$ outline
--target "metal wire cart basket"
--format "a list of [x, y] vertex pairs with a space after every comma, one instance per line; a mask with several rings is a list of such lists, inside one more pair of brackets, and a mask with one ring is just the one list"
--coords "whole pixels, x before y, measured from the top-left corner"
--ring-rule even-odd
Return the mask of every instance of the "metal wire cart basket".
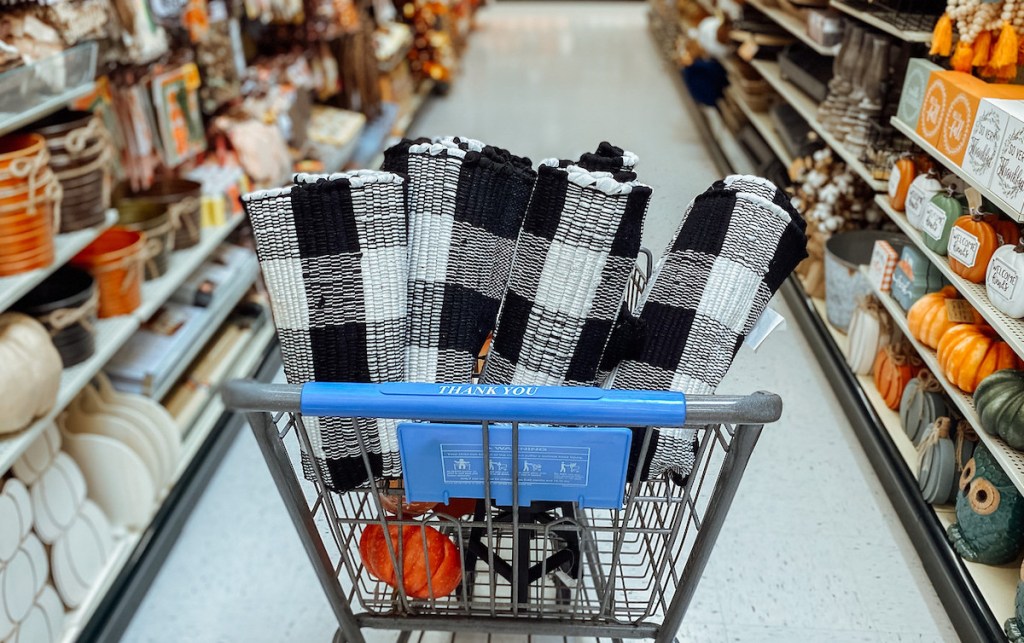
[[[411, 631], [428, 630], [672, 640], [689, 605], [764, 423], [776, 421], [781, 415], [781, 398], [765, 392], [748, 396], [685, 396], [679, 393], [526, 386], [530, 391], [490, 391], [448, 385], [315, 383], [295, 385], [235, 381], [222, 391], [229, 406], [246, 411], [259, 446], [340, 625], [334, 640], [363, 642], [361, 628], [401, 630], [403, 641]], [[311, 447], [301, 416], [313, 416], [417, 418], [399, 427], [407, 489], [386, 480], [341, 494], [328, 490], [315, 466], [315, 481], [301, 476], [300, 451]], [[630, 438], [643, 461], [656, 427], [685, 427], [695, 429], [695, 463], [688, 476], [643, 481], [640, 467], [626, 480]], [[408, 500], [443, 500], [430, 477], [445, 467], [479, 471], [472, 483], [459, 487], [444, 475], [436, 476], [473, 499], [465, 513], [440, 506], [417, 517], [390, 496], [405, 493]], [[435, 568], [438, 551], [434, 529], [453, 543], [461, 576], [453, 592], [441, 596], [437, 576], [414, 590], [402, 580]], [[360, 554], [360, 543], [369, 530], [384, 536], [386, 561], [373, 563], [374, 574]], [[440, 445], [441, 457], [413, 457], [412, 444], [425, 441], [428, 456]], [[542, 466], [565, 484], [534, 484]], [[554, 450], [536, 446], [558, 434], [570, 437]], [[455, 460], [442, 453], [453, 438], [458, 441]], [[379, 580], [383, 566], [393, 575], [391, 585]], [[364, 448], [362, 461], [368, 472], [372, 466]]]

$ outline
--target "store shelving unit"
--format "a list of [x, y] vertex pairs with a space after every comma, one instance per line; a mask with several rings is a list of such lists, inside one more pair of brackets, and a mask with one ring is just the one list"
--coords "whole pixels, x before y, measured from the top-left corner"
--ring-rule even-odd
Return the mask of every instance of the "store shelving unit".
[[730, 88], [725, 91], [737, 105], [757, 132], [758, 132], [785, 167], [790, 167], [794, 159], [786, 147], [777, 131], [768, 113], [755, 111], [744, 99], [741, 93]]
[[838, 53], [839, 45], [828, 47], [822, 45], [814, 40], [808, 35], [806, 22], [794, 16], [788, 12], [776, 6], [771, 6], [763, 0], [747, 0], [747, 3], [762, 12], [788, 32], [810, 47], [820, 55], [833, 56]]
[[31, 109], [17, 113], [3, 113], [0, 117], [0, 136], [19, 129], [37, 121], [61, 109], [73, 101], [89, 94], [94, 90], [95, 85], [92, 81], [57, 95], [35, 105]]
[[948, 280], [1014, 350], [1024, 360], [1024, 320], [1011, 318], [994, 307], [988, 298], [984, 284], [974, 284], [962, 278], [953, 271], [946, 258], [937, 254], [925, 246], [921, 238], [921, 233], [911, 226], [905, 215], [891, 208], [887, 195], [876, 195], [876, 202], [888, 215], [891, 220], [907, 235], [918, 250], [937, 267]]
[[14, 462], [51, 423], [106, 364], [109, 360], [134, 333], [206, 259], [210, 254], [238, 224], [242, 217], [238, 216], [221, 226], [203, 229], [203, 238], [197, 246], [172, 255], [172, 261], [167, 273], [158, 279], [147, 282], [143, 285], [143, 304], [131, 314], [99, 320], [96, 327], [94, 355], [84, 362], [63, 371], [57, 399], [51, 411], [25, 429], [0, 439], [0, 472], [6, 472]]
[[869, 12], [859, 10], [843, 2], [836, 0], [832, 0], [829, 5], [839, 11], [901, 40], [911, 43], [930, 43], [932, 35], [931, 31], [909, 31], [901, 30], [891, 23], [881, 19]]
[[102, 232], [114, 224], [117, 219], [117, 210], [108, 210], [104, 223], [95, 227], [57, 235], [54, 239], [55, 249], [55, 261], [49, 266], [28, 272], [0, 278], [0, 310], [5, 310], [30, 291], [47, 277], [67, 262], [96, 238]]
[[897, 326], [907, 338], [919, 354], [926, 367], [933, 372], [947, 394], [964, 417], [976, 430], [981, 442], [987, 446], [995, 459], [1007, 473], [1019, 490], [1024, 494], [1024, 455], [1008, 446], [1004, 441], [985, 432], [982, 427], [971, 395], [962, 391], [946, 379], [940, 366], [936, 351], [924, 345], [912, 336], [909, 328], [906, 315], [890, 294], [875, 289], [875, 294], [894, 321]]
[[794, 85], [782, 78], [780, 67], [776, 62], [755, 60], [751, 64], [786, 101], [790, 103], [815, 131], [822, 140], [859, 176], [876, 192], [886, 191], [887, 183], [873, 178], [869, 170], [859, 159], [859, 155], [850, 150], [834, 137], [817, 119], [818, 104]]
[[[897, 414], [886, 407], [870, 376], [858, 376], [849, 369], [845, 357], [847, 337], [827, 323], [823, 301], [810, 298], [795, 275], [785, 282], [780, 291], [820, 363], [862, 446], [897, 512], [950, 619], [962, 640], [982, 643], [1003, 640], [1003, 621], [1011, 613], [1019, 570], [1013, 566], [993, 567], [964, 562], [946, 539], [946, 529], [954, 519], [950, 507], [933, 507], [924, 501], [915, 478], [917, 451], [903, 432]], [[720, 172], [727, 173], [735, 171], [718, 145], [702, 112], [679, 80], [676, 84], [685, 108], [694, 115], [694, 121]], [[813, 105], [805, 96], [782, 84], [777, 65], [773, 66], [776, 89], [790, 100], [802, 103], [804, 109], [797, 108], [804, 117], [813, 116]], [[678, 75], [671, 69], [669, 74], [678, 79]]]
[[[116, 640], [116, 636], [108, 638], [111, 613], [120, 611], [124, 603], [123, 593], [140, 580], [139, 573], [148, 573], [150, 581], [158, 569], [159, 561], [172, 544], [182, 524], [175, 524], [171, 530], [166, 527], [171, 522], [182, 523], [220, 459], [240, 425], [234, 415], [225, 412], [218, 395], [211, 395], [183, 441], [181, 456], [173, 478], [166, 488], [167, 495], [163, 502], [154, 505], [148, 528], [123, 534], [116, 542], [113, 552], [86, 600], [77, 608], [67, 614], [62, 643], [70, 643], [76, 640]], [[233, 378], [258, 376], [267, 380], [278, 367], [275, 360], [276, 342], [273, 324], [266, 320], [261, 328], [270, 328], [270, 333], [253, 330], [244, 351], [234, 356], [232, 364], [218, 384]], [[117, 624], [122, 630], [126, 622]], [[205, 473], [199, 478], [198, 470]], [[133, 599], [141, 600], [141, 595]]]
[[912, 127], [893, 117], [891, 121], [892, 126], [903, 134], [919, 147], [949, 170], [979, 191], [983, 196], [1004, 213], [1019, 222], [1024, 222], [1024, 214], [1011, 206], [1004, 200], [993, 193], [986, 187], [975, 184], [969, 176], [955, 163], [922, 138]]

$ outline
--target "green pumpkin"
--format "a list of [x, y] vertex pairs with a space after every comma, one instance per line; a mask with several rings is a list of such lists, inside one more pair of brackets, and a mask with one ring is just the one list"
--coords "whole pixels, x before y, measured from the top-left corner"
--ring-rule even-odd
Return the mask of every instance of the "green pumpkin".
[[927, 293], [938, 291], [948, 283], [937, 266], [929, 260], [915, 247], [908, 245], [902, 249], [900, 260], [894, 270], [891, 287], [891, 293], [893, 297], [904, 311], [908, 311], [915, 302]]
[[1014, 449], [1024, 450], [1024, 371], [1011, 369], [998, 371], [987, 377], [980, 383], [974, 394], [974, 402], [978, 412], [982, 429], [1003, 439]]
[[1016, 559], [1024, 545], [1024, 499], [1006, 474], [985, 447], [979, 445], [961, 474], [955, 509], [957, 521], [948, 528], [947, 535], [956, 552], [967, 561], [993, 565], [1003, 565]]
[[922, 219], [922, 239], [926, 247], [940, 255], [946, 256], [948, 246], [949, 236], [954, 223], [965, 211], [960, 201], [948, 193], [943, 194], [939, 193], [933, 197], [924, 212]]

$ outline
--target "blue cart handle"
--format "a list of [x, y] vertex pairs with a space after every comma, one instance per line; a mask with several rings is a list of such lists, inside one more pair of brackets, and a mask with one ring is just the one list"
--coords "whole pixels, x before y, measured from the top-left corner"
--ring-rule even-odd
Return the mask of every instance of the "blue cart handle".
[[226, 405], [237, 410], [298, 412], [312, 416], [368, 417], [458, 422], [520, 422], [554, 424], [580, 424], [600, 426], [648, 426], [679, 427], [685, 424], [733, 423], [762, 424], [777, 420], [781, 414], [781, 400], [775, 394], [758, 394], [747, 396], [687, 396], [677, 392], [609, 390], [597, 388], [508, 385], [397, 383], [372, 384], [352, 383], [263, 384], [241, 380], [227, 383], [222, 390]]

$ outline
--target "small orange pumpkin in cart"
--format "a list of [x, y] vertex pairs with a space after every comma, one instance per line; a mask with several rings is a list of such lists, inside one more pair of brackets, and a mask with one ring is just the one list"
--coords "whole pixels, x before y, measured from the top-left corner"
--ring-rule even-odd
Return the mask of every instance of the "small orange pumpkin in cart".
[[1000, 244], [996, 230], [982, 214], [973, 213], [958, 218], [954, 224], [950, 234], [947, 254], [950, 266], [954, 273], [973, 283], [983, 283], [988, 264]]
[[1011, 368], [1021, 368], [1021, 361], [1010, 346], [1006, 342], [1002, 341], [991, 327], [985, 325], [969, 324], [960, 324], [949, 330], [940, 341], [938, 349], [938, 358], [944, 373], [949, 381], [965, 392], [972, 394], [981, 381], [996, 371]]
[[875, 386], [881, 394], [885, 403], [890, 409], [895, 410], [899, 408], [903, 392], [910, 380], [915, 377], [922, 367], [920, 360], [917, 356], [913, 354], [913, 349], [905, 345], [883, 347], [876, 357], [873, 368], [873, 377]]
[[[455, 591], [462, 579], [462, 561], [458, 550], [452, 541], [434, 528], [424, 524], [417, 526], [406, 526], [388, 525], [388, 532], [396, 559], [400, 556], [402, 561], [402, 579], [405, 591], [410, 597], [424, 599], [445, 597]], [[370, 575], [392, 587], [397, 587], [397, 576], [394, 564], [383, 529], [379, 524], [369, 524], [362, 533], [359, 543], [360, 558]]]

